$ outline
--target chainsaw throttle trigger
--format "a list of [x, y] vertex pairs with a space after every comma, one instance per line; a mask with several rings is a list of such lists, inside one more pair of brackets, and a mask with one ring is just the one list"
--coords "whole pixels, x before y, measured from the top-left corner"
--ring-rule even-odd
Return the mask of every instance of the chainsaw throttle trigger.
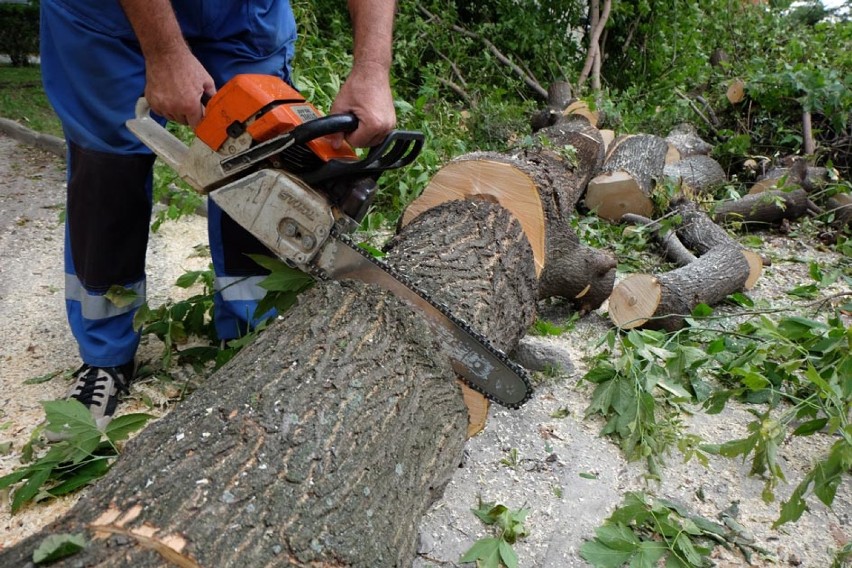
[[314, 184], [337, 178], [359, 176], [377, 175], [384, 171], [404, 167], [414, 161], [422, 149], [425, 137], [421, 132], [395, 130], [390, 133], [380, 145], [371, 148], [365, 157], [356, 161], [336, 159], [331, 160], [316, 170], [301, 175], [302, 179], [309, 184]]

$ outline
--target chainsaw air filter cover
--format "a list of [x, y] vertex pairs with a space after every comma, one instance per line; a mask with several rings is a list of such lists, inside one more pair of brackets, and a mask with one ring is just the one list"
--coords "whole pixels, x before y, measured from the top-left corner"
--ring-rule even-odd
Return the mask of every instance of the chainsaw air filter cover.
[[[255, 143], [263, 142], [290, 131], [302, 124], [323, 115], [292, 87], [277, 76], [244, 74], [236, 76], [225, 84], [208, 102], [204, 117], [195, 130], [196, 136], [214, 151], [228, 153], [226, 143], [230, 140], [235, 140], [247, 132]], [[324, 163], [332, 159], [352, 160], [358, 158], [351, 147], [344, 143], [337, 149], [333, 148], [327, 137], [320, 137], [306, 143], [312, 153]]]

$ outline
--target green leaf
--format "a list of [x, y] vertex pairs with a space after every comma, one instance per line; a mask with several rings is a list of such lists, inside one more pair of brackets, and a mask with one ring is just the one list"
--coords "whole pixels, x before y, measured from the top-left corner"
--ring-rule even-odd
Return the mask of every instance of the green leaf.
[[313, 282], [313, 278], [307, 274], [297, 269], [291, 267], [279, 259], [263, 255], [250, 254], [249, 257], [264, 268], [270, 271], [270, 274], [258, 284], [263, 288], [270, 291], [300, 291], [309, 285]]
[[479, 507], [471, 510], [482, 522], [488, 525], [492, 525], [497, 521], [493, 513], [495, 509], [496, 503], [492, 502], [480, 502]]
[[784, 523], [797, 521], [808, 508], [803, 496], [802, 484], [800, 484], [793, 493], [788, 501], [783, 502], [779, 518], [773, 523], [772, 527], [777, 528]]
[[518, 564], [518, 556], [510, 544], [504, 540], [500, 540], [498, 547], [498, 551], [502, 562], [507, 568], [517, 568]]
[[25, 504], [33, 499], [39, 492], [42, 486], [50, 476], [53, 469], [52, 467], [45, 467], [35, 471], [33, 474], [22, 487], [15, 491], [12, 503], [11, 510], [12, 514], [17, 513]]
[[104, 476], [110, 468], [110, 463], [108, 459], [104, 458], [96, 458], [75, 469], [72, 475], [68, 476], [66, 480], [48, 490], [49, 495], [56, 497], [70, 493], [90, 483], [94, 480]]
[[580, 555], [588, 562], [596, 568], [620, 568], [633, 557], [635, 551], [617, 550], [609, 547], [600, 541], [596, 539], [591, 541], [587, 541], [582, 544], [580, 548]]
[[719, 454], [726, 457], [735, 457], [741, 455], [745, 456], [752, 451], [757, 443], [757, 436], [751, 436], [746, 438], [726, 442], [720, 445], [718, 449]]
[[582, 379], [597, 384], [603, 383], [612, 379], [616, 376], [616, 370], [606, 364], [598, 364], [590, 370]]
[[175, 284], [177, 286], [184, 289], [188, 288], [192, 286], [204, 275], [205, 271], [190, 271], [185, 273], [178, 277]]
[[106, 298], [117, 307], [122, 308], [132, 305], [140, 296], [134, 290], [118, 285], [114, 285], [103, 295]]
[[114, 443], [125, 439], [132, 433], [143, 428], [150, 419], [155, 418], [151, 415], [142, 413], [133, 413], [120, 416], [111, 421], [107, 426], [105, 430], [105, 434], [110, 441]]
[[0, 490], [4, 489], [19, 482], [24, 479], [33, 471], [29, 468], [22, 468], [4, 476], [0, 477]]
[[51, 534], [42, 541], [33, 553], [33, 563], [40, 564], [53, 562], [72, 555], [84, 549], [87, 544], [83, 533], [71, 534], [69, 533]]
[[500, 544], [503, 540], [491, 537], [478, 540], [460, 559], [461, 563], [477, 562], [479, 567], [486, 568], [499, 568], [500, 556]]
[[[667, 552], [668, 548], [664, 543], [652, 541], [642, 541], [639, 545], [637, 552], [631, 564], [632, 568], [634, 566], [645, 568], [654, 568], [658, 562]], [[695, 564], [697, 567], [701, 564]]]
[[821, 418], [808, 421], [797, 427], [793, 432], [794, 435], [805, 436], [811, 435], [823, 429], [828, 422], [828, 418]]
[[596, 529], [596, 538], [613, 550], [634, 551], [639, 544], [639, 540], [630, 528], [620, 524], [607, 524]]
[[52, 432], [64, 432], [74, 437], [86, 433], [96, 433], [100, 435], [93, 417], [88, 409], [77, 400], [69, 400], [45, 401], [41, 403], [44, 408], [47, 421], [46, 430]]
[[713, 309], [708, 305], [704, 303], [699, 303], [693, 308], [692, 313], [692, 317], [707, 317], [713, 314]]

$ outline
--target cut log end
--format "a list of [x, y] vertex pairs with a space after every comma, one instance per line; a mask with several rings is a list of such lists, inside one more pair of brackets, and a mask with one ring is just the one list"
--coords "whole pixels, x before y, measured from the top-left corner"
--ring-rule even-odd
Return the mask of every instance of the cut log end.
[[591, 110], [586, 102], [581, 100], [577, 100], [567, 106], [562, 112], [564, 117], [569, 117], [573, 115], [581, 116], [587, 119], [592, 126], [597, 126], [599, 119], [599, 112]]
[[749, 266], [749, 274], [744, 285], [745, 290], [751, 290], [756, 284], [762, 273], [763, 265], [763, 259], [758, 253], [748, 250], [743, 249], [741, 252], [743, 253]]
[[729, 85], [726, 94], [727, 98], [731, 104], [737, 104], [741, 102], [745, 99], [745, 84], [742, 79], [736, 78]]
[[464, 402], [468, 410], [468, 420], [467, 437], [469, 438], [474, 436], [483, 430], [486, 424], [490, 403], [482, 394], [472, 389], [464, 383], [459, 380], [462, 391]]
[[456, 200], [483, 200], [499, 204], [509, 210], [520, 223], [532, 247], [537, 275], [543, 269], [545, 258], [545, 244], [544, 223], [541, 201], [534, 182], [524, 173], [508, 164], [487, 160], [463, 160], [446, 165], [432, 179], [421, 195], [405, 209], [400, 226], [406, 226], [418, 215], [443, 203]]
[[621, 329], [630, 329], [644, 325], [656, 312], [660, 302], [662, 294], [660, 282], [656, 277], [646, 274], [634, 274], [621, 281], [614, 289], [609, 299], [609, 312], [611, 321]]
[[602, 174], [590, 181], [586, 191], [585, 202], [586, 207], [597, 212], [598, 216], [611, 221], [619, 221], [626, 213], [632, 213], [644, 216], [650, 216], [653, 212], [653, 204], [651, 200], [642, 190], [639, 184], [629, 173], [622, 171]]

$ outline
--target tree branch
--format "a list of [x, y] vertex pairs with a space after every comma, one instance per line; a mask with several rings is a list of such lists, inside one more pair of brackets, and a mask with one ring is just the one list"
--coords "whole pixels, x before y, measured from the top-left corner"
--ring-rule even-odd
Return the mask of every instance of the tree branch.
[[[527, 73], [505, 55], [490, 41], [473, 32], [454, 24], [450, 24], [450, 29], [465, 36], [484, 43], [486, 46], [499, 61], [508, 67], [542, 98], [547, 98], [547, 91], [531, 74]], [[437, 15], [433, 14], [422, 6], [418, 5], [418, 10], [425, 15], [431, 20], [444, 23]]]
[[577, 83], [579, 89], [585, 83], [591, 71], [596, 57], [599, 52], [599, 41], [604, 28], [608, 20], [611, 8], [611, 0], [605, 0], [603, 10], [595, 27], [592, 32], [589, 45], [589, 51], [583, 68]]

